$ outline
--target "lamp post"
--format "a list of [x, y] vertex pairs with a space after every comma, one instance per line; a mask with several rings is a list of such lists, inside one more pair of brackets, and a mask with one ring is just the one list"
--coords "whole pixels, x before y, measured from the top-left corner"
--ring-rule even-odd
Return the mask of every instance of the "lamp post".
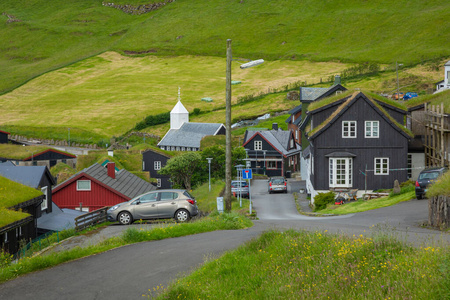
[[235, 166], [237, 171], [237, 178], [239, 186], [239, 195], [238, 197], [240, 201], [240, 207], [242, 207], [242, 183], [241, 185], [242, 177], [242, 170], [245, 166], [240, 164]]
[[211, 164], [212, 158], [205, 158], [208, 160], [209, 170], [209, 192], [211, 192]]
[[[225, 200], [225, 210], [230, 213], [231, 209], [231, 182], [232, 164], [231, 141], [231, 64], [232, 60], [231, 39], [227, 39], [226, 44], [227, 45], [226, 52], [226, 127], [226, 149], [225, 154], [226, 158], [225, 163], [225, 183], [226, 183], [224, 196]], [[255, 66], [260, 64], [265, 61], [261, 59], [259, 60], [251, 61], [240, 66], [242, 70], [243, 69]]]
[[264, 164], [263, 168], [264, 172], [264, 175], [266, 175], [266, 151], [268, 150], [263, 150], [264, 156]]

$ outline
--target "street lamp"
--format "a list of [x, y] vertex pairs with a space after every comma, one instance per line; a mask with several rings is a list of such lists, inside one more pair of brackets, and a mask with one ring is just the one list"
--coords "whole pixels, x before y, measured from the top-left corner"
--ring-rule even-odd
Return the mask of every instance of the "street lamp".
[[211, 192], [211, 164], [212, 158], [205, 158], [208, 160], [209, 170], [209, 192]]
[[[232, 60], [231, 39], [227, 39], [226, 44], [227, 44], [226, 59], [226, 127], [226, 150], [225, 154], [226, 158], [225, 165], [226, 163], [225, 174], [226, 184], [224, 197], [225, 199], [226, 211], [231, 212], [231, 181], [232, 165], [231, 142], [231, 64]], [[264, 62], [263, 60], [255, 60], [241, 65], [241, 68], [246, 68], [255, 66], [260, 64]]]
[[240, 164], [235, 166], [237, 171], [237, 177], [239, 188], [239, 194], [238, 198], [240, 199], [240, 207], [242, 207], [242, 183], [241, 185], [242, 177], [242, 168], [246, 166]]
[[266, 175], [266, 151], [268, 150], [263, 150], [264, 156], [264, 164], [263, 168], [264, 172], [264, 175]]

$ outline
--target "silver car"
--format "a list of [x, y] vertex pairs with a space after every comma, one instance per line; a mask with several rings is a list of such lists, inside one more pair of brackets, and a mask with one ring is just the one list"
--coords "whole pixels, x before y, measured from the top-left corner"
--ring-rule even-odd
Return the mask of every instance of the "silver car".
[[237, 197], [239, 196], [249, 198], [249, 186], [247, 182], [243, 180], [244, 181], [240, 181], [236, 180], [231, 182], [231, 191], [234, 196]]
[[268, 191], [270, 194], [274, 192], [282, 192], [287, 193], [287, 182], [285, 178], [280, 176], [276, 176], [278, 177], [271, 177], [268, 181]]
[[126, 202], [120, 203], [111, 207], [107, 212], [108, 221], [118, 221], [124, 225], [128, 225], [132, 223], [136, 220], [158, 219], [169, 218], [173, 218], [178, 222], [183, 222], [187, 221], [192, 217], [198, 214], [198, 207], [195, 199], [188, 191], [179, 189], [175, 189], [171, 190], [159, 190], [146, 193], [136, 197]]

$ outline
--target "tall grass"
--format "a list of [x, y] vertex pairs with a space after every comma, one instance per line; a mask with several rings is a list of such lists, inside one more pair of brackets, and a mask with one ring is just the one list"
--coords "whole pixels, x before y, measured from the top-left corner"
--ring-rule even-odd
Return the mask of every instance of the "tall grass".
[[425, 246], [415, 249], [394, 238], [357, 236], [350, 237], [319, 232], [294, 231], [290, 230], [284, 232], [272, 231], [264, 233], [261, 237], [218, 259], [211, 261], [190, 275], [174, 282], [156, 299], [448, 299], [450, 288], [448, 284], [450, 261], [450, 252], [448, 247]]

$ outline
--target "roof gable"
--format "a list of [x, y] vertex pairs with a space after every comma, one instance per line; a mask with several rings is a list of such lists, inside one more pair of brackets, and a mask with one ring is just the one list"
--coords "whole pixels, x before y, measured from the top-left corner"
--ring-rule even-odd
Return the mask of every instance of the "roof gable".
[[243, 147], [249, 143], [257, 136], [259, 136], [267, 142], [274, 150], [278, 152], [285, 157], [290, 154], [294, 152], [300, 151], [300, 149], [297, 149], [297, 143], [294, 142], [294, 148], [289, 148], [290, 140], [294, 138], [291, 131], [284, 131], [280, 129], [278, 130], [270, 130], [254, 131], [254, 134], [250, 136], [246, 134], [247, 139], [244, 142]]
[[43, 177], [47, 177], [51, 185], [54, 185], [56, 182], [54, 178], [46, 166], [18, 166], [7, 164], [0, 164], [0, 175], [30, 187], [37, 189], [40, 185]]
[[394, 120], [376, 101], [368, 97], [362, 92], [354, 92], [351, 96], [346, 99], [323, 123], [317, 126], [307, 134], [310, 138], [314, 138], [321, 134], [337, 120], [341, 116], [357, 101], [360, 99], [367, 102], [374, 110], [378, 112], [381, 117], [389, 124], [403, 135], [408, 138], [413, 137], [413, 134], [406, 128]]

